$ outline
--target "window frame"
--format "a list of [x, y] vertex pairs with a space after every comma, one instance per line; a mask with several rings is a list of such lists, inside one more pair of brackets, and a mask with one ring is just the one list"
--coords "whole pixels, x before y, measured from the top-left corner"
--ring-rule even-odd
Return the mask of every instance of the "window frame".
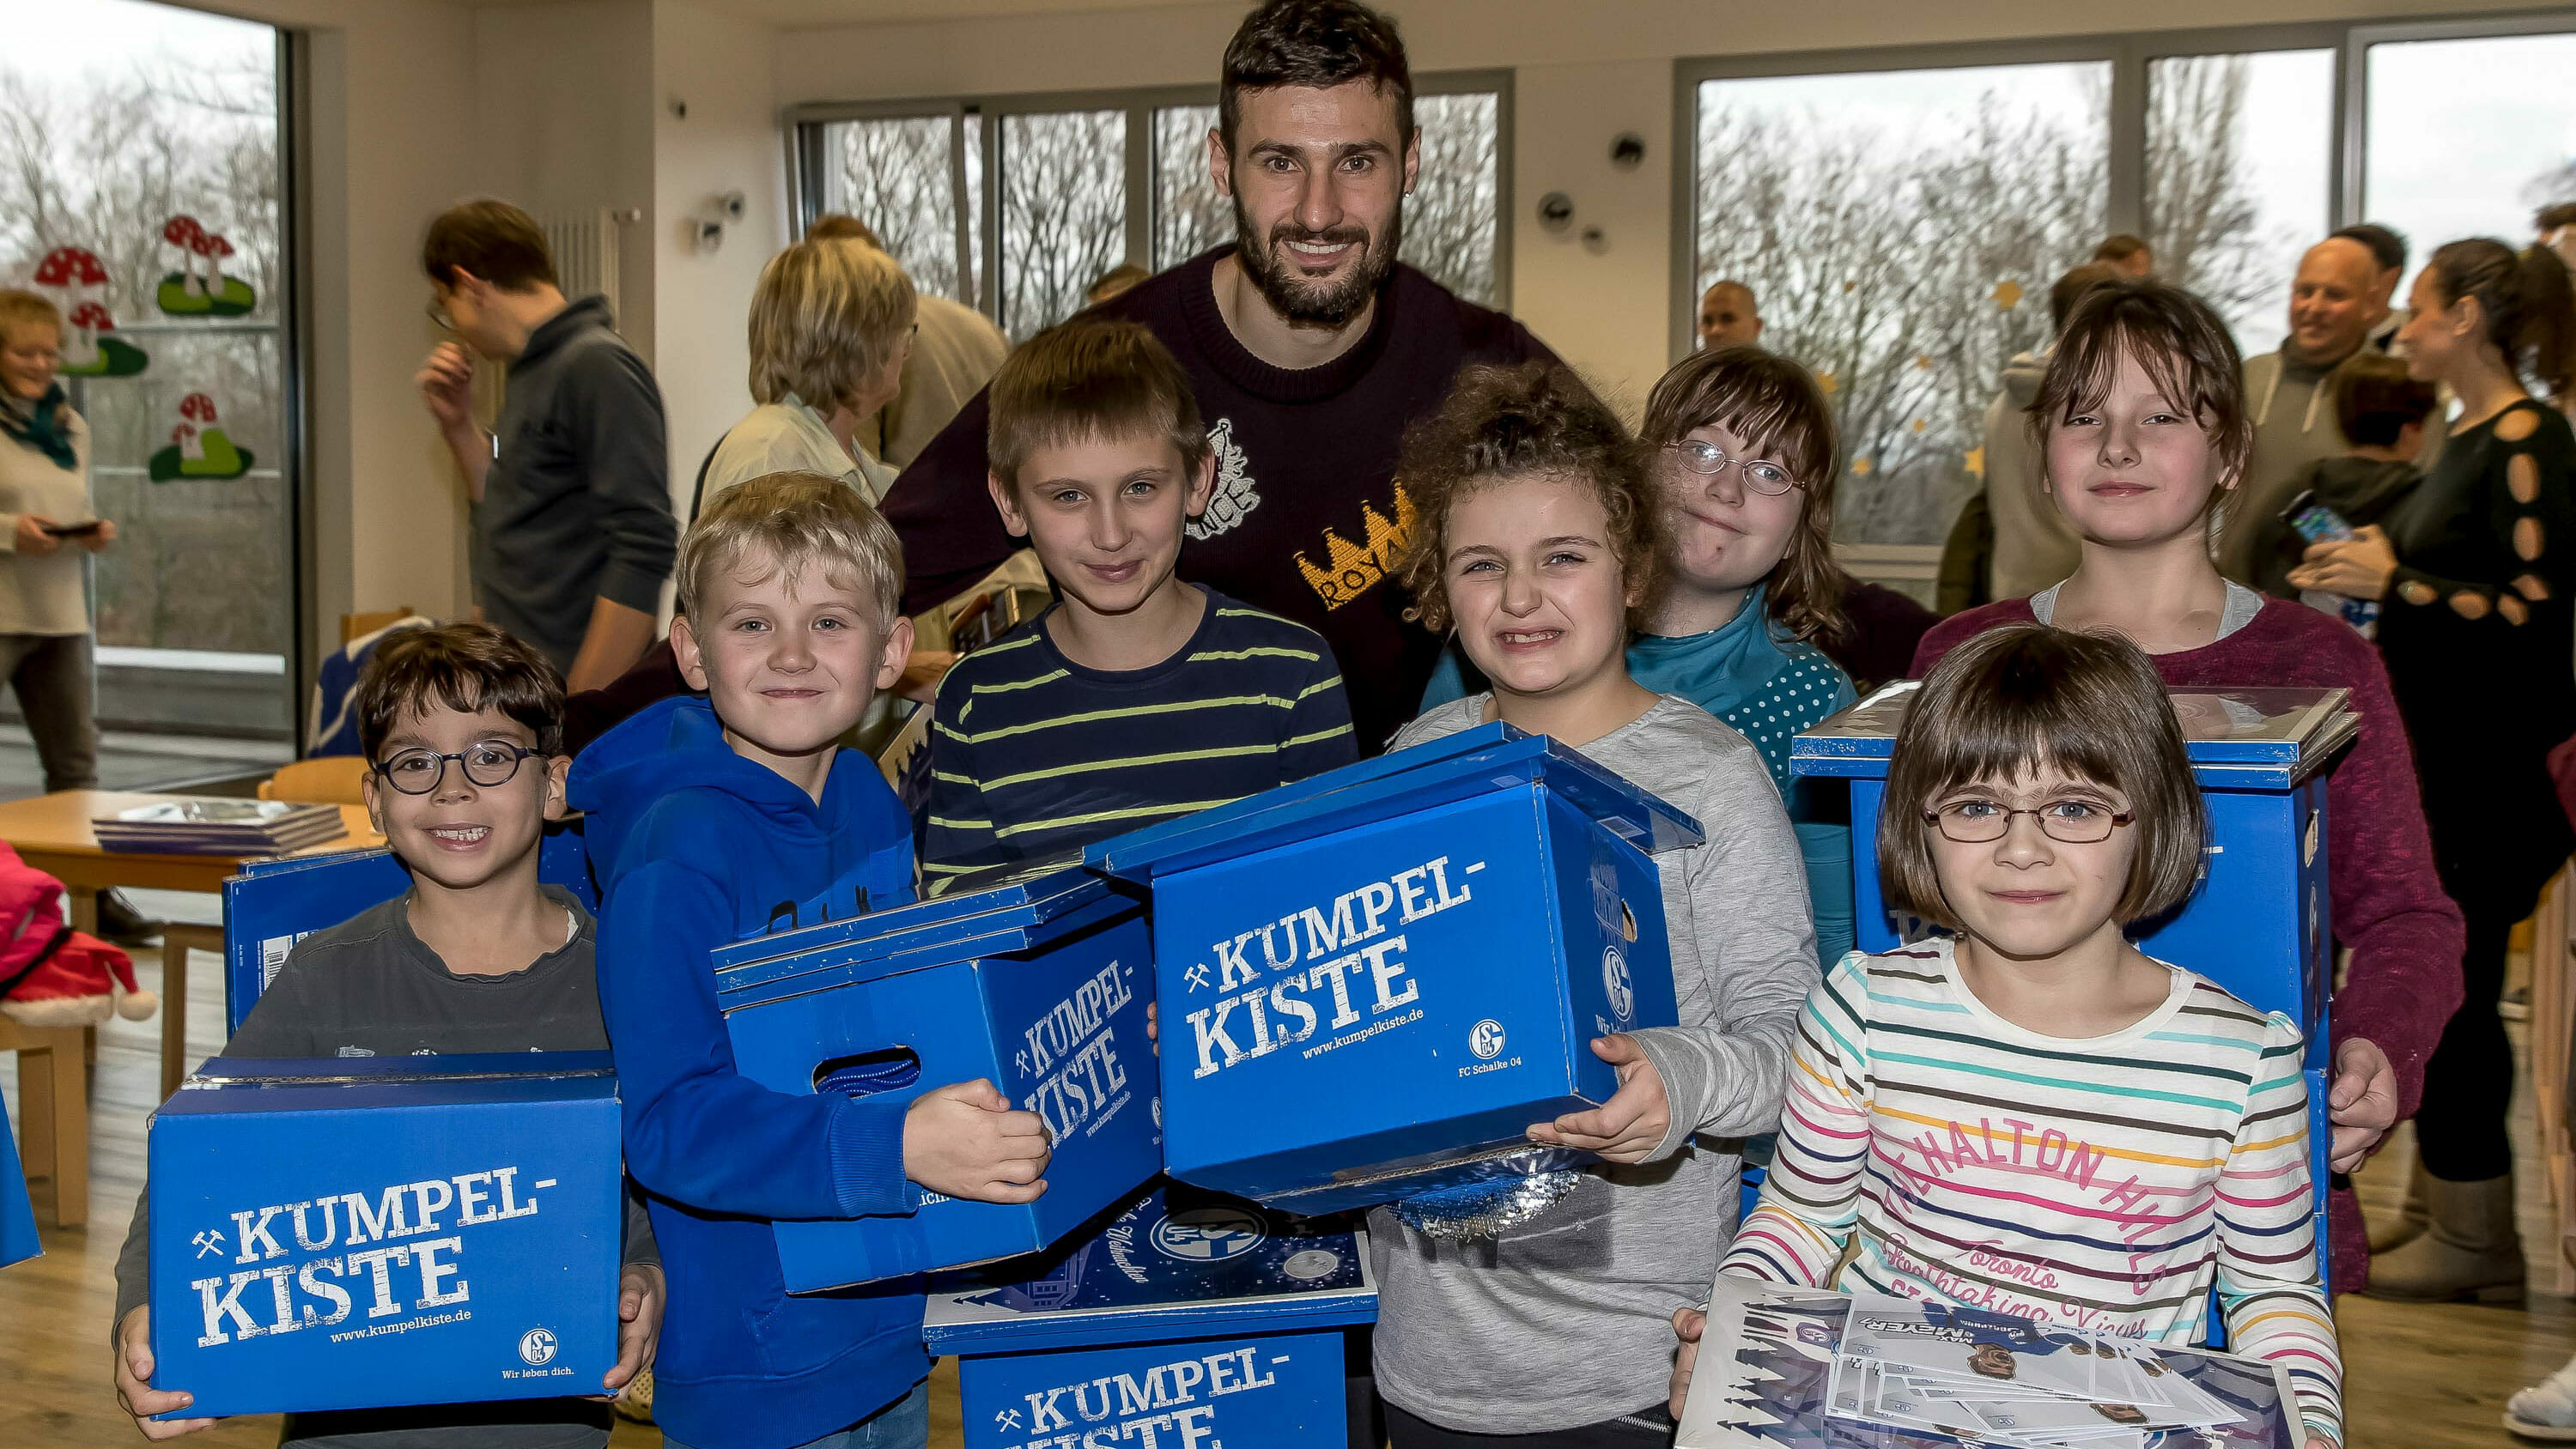
[[2109, 231], [2144, 233], [2149, 62], [2162, 59], [2297, 50], [2336, 52], [2326, 171], [2331, 226], [2364, 221], [2368, 51], [2377, 43], [2576, 32], [2576, 8], [2456, 17], [2308, 22], [2101, 34], [2026, 40], [1811, 50], [1733, 57], [1682, 57], [1674, 65], [1671, 263], [1668, 349], [1671, 362], [1688, 355], [1695, 341], [1692, 317], [1697, 279], [1698, 86], [1709, 81], [2059, 62], [2110, 62], [2107, 175]]
[[[835, 122], [946, 117], [951, 122], [952, 187], [963, 194], [963, 121], [970, 112], [981, 119], [977, 141], [984, 181], [982, 213], [968, 223], [960, 206], [959, 251], [970, 253], [969, 235], [980, 239], [985, 264], [976, 278], [975, 297], [966, 300], [989, 317], [1000, 318], [1002, 208], [997, 204], [1002, 118], [1010, 115], [1122, 110], [1125, 114], [1126, 260], [1151, 268], [1155, 214], [1153, 124], [1154, 113], [1169, 107], [1218, 105], [1219, 86], [1195, 85], [939, 96], [796, 104], [781, 112], [793, 236], [800, 238], [820, 211], [824, 128]], [[1485, 92], [1496, 96], [1495, 294], [1486, 305], [1508, 312], [1511, 294], [1514, 136], [1514, 70], [1501, 68], [1416, 74], [1415, 97]]]

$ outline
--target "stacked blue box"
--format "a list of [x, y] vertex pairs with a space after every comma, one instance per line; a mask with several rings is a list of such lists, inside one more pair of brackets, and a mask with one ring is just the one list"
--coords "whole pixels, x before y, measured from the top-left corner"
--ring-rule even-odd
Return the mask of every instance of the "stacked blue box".
[[154, 1114], [150, 1127], [150, 1295], [155, 1387], [193, 1393], [187, 1417], [502, 1400], [593, 1392], [616, 1358], [615, 1327], [624, 1219], [617, 1088], [606, 1052], [361, 1059], [213, 1060]]
[[23, 1166], [9, 1131], [5, 1115], [0, 1113], [0, 1267], [38, 1256], [42, 1250], [25, 1181]]
[[[226, 1035], [238, 1031], [258, 997], [281, 968], [295, 942], [317, 930], [336, 925], [409, 889], [408, 871], [386, 848], [250, 861], [224, 884]], [[598, 897], [591, 878], [579, 820], [549, 822], [539, 848], [540, 881], [568, 890], [588, 910], [597, 911]]]
[[1252, 1204], [1166, 1183], [1158, 1186], [1077, 1244], [1049, 1256], [1035, 1270], [935, 1283], [928, 1302], [924, 1335], [933, 1353], [958, 1355], [964, 1437], [968, 1449], [1074, 1449], [1083, 1445], [1225, 1446], [1229, 1449], [1294, 1449], [1345, 1442], [1344, 1326], [1373, 1321], [1376, 1305], [1363, 1236], [1279, 1217]]
[[1161, 1166], [1146, 1018], [1152, 983], [1151, 942], [1138, 898], [1077, 866], [1063, 865], [873, 914], [737, 943], [714, 952], [719, 997], [741, 1075], [783, 1093], [838, 1091], [907, 1100], [940, 1085], [983, 1079], [1044, 1119], [1056, 1139], [1046, 1194], [1026, 1206], [971, 1202], [928, 1195], [908, 1218], [775, 1223], [773, 1230], [787, 1287], [800, 1293], [1016, 1256], [1044, 1248], [1135, 1191]]
[[1655, 854], [1698, 843], [1697, 822], [1570, 750], [1498, 723], [1368, 761], [1093, 846], [1094, 868], [1151, 885], [1163, 1049], [1160, 1060], [1167, 1172], [1184, 1181], [1310, 1216], [1407, 1196], [1436, 1187], [1590, 1160], [1528, 1145], [1526, 1125], [1606, 1101], [1617, 1078], [1587, 1047], [1593, 1037], [1677, 1020]]
[[[2345, 690], [2304, 688], [2174, 690], [2172, 698], [2209, 816], [2210, 836], [2200, 882], [2182, 906], [2132, 932], [2141, 949], [2204, 975], [2258, 1009], [2283, 1013], [2306, 1033], [2313, 1167], [2318, 1184], [2317, 1239], [2323, 1258], [2330, 1057], [2328, 1007], [2334, 964], [2329, 914], [2326, 812], [2328, 771], [2359, 728]], [[1916, 683], [1891, 684], [1792, 742], [1793, 774], [1850, 781], [1858, 949], [1877, 953], [1925, 933], [1921, 922], [1896, 918], [1884, 901], [1875, 867], [1888, 761]]]

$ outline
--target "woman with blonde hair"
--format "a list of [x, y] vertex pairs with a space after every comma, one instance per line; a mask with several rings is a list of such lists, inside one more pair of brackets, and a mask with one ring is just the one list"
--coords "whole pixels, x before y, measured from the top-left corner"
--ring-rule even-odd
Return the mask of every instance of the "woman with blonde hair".
[[763, 268], [749, 317], [750, 390], [758, 406], [726, 434], [702, 473], [692, 517], [708, 495], [755, 476], [801, 470], [842, 478], [874, 505], [893, 482], [896, 471], [869, 454], [853, 437], [858, 426], [888, 403], [897, 392], [916, 317], [916, 291], [898, 262], [881, 250], [850, 240], [806, 240], [781, 251]]

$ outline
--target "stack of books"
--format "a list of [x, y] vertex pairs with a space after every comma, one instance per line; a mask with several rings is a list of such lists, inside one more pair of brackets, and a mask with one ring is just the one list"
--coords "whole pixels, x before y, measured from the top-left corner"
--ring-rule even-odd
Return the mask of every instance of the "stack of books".
[[216, 798], [181, 798], [137, 807], [91, 821], [101, 848], [112, 852], [217, 855], [249, 857], [286, 854], [341, 837], [346, 833], [338, 805]]

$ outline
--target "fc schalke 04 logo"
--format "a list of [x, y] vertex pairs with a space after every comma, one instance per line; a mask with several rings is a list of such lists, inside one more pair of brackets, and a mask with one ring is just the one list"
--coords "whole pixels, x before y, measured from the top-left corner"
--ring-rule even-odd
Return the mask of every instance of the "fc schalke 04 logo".
[[1213, 1263], [1239, 1256], [1259, 1246], [1267, 1236], [1261, 1220], [1250, 1212], [1235, 1208], [1212, 1207], [1193, 1209], [1166, 1217], [1152, 1229], [1151, 1242], [1165, 1256], [1188, 1262]]
[[1613, 1014], [1623, 1023], [1631, 1017], [1635, 1003], [1630, 976], [1623, 957], [1616, 947], [1605, 948], [1602, 961], [1603, 982]]
[[543, 1366], [555, 1356], [558, 1346], [555, 1336], [548, 1330], [541, 1328], [533, 1328], [523, 1335], [518, 1344], [518, 1352], [523, 1361], [531, 1366]]
[[1482, 1019], [1475, 1023], [1469, 1034], [1469, 1043], [1472, 1053], [1481, 1060], [1491, 1060], [1500, 1054], [1505, 1045], [1506, 1033], [1501, 1024], [1491, 1019]]

